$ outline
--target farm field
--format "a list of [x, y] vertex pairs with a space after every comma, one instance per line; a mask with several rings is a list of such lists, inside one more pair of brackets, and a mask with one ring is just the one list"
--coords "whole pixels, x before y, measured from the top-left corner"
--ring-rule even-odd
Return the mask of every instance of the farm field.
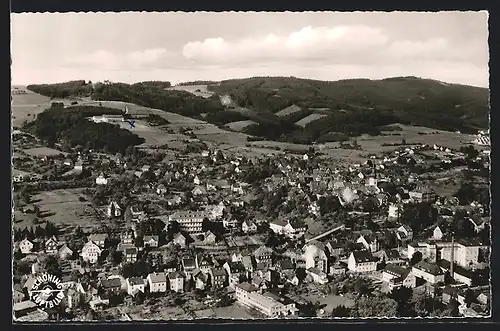
[[42, 112], [49, 107], [50, 103], [50, 98], [41, 95], [27, 90], [23, 87], [19, 87], [27, 92], [24, 94], [12, 94], [12, 122], [13, 127], [21, 127], [25, 121], [33, 121], [36, 117], [37, 114]]
[[295, 123], [295, 124], [299, 126], [304, 127], [308, 124], [312, 122], [328, 116], [324, 114], [314, 113], [303, 118]]
[[[83, 196], [83, 189], [63, 189], [61, 190], [57, 190], [41, 192], [32, 197], [33, 203], [39, 206], [42, 215], [42, 219], [49, 220], [56, 225], [66, 224], [67, 225], [78, 225], [83, 228], [95, 226], [99, 221], [95, 219], [94, 215], [95, 215], [93, 208], [87, 206], [88, 202], [80, 202], [78, 197]], [[19, 220], [26, 218], [27, 222], [30, 215], [24, 215], [21, 213], [16, 211], [17, 215], [14, 216]], [[21, 227], [27, 226], [27, 224], [23, 222], [16, 223], [15, 221], [14, 226]]]
[[25, 149], [24, 152], [32, 156], [39, 157], [48, 156], [52, 156], [62, 154], [66, 155], [67, 153], [54, 149], [46, 147], [37, 147], [33, 148]]
[[292, 105], [288, 107], [281, 110], [277, 112], [276, 113], [277, 116], [282, 117], [287, 116], [302, 110], [301, 108], [295, 105]]
[[148, 125], [145, 121], [136, 120], [134, 124], [136, 126], [132, 128], [128, 122], [120, 122], [116, 123], [123, 129], [126, 129], [135, 134], [145, 139], [145, 143], [139, 146], [158, 146], [167, 144], [176, 141], [189, 140], [190, 138], [181, 134], [174, 134], [165, 132], [161, 129], [156, 127], [152, 127]]
[[238, 121], [230, 123], [229, 122], [226, 126], [233, 130], [237, 131], [241, 131], [242, 130], [246, 127], [253, 124], [257, 124], [257, 123], [251, 120], [246, 120], [242, 121]]

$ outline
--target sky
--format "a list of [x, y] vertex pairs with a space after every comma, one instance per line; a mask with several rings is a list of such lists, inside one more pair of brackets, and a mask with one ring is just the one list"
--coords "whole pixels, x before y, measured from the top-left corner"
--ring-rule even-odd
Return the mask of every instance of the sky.
[[303, 12], [299, 13], [231, 12], [214, 13], [204, 12], [171, 12], [161, 13], [125, 12], [121, 13], [24, 13], [11, 15], [12, 85], [20, 85], [61, 82], [79, 79], [130, 83], [154, 80], [170, 81], [174, 84], [185, 81], [202, 80], [219, 80], [260, 76], [289, 76], [325, 80], [360, 78], [379, 79], [398, 76], [414, 76], [439, 80], [444, 82], [489, 87], [488, 12]]

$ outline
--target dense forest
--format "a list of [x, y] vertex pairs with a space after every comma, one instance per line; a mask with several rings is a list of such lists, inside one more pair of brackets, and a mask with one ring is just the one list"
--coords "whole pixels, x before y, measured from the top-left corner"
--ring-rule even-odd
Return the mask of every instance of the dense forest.
[[[383, 126], [396, 123], [417, 125], [437, 129], [467, 133], [476, 133], [478, 129], [488, 128], [489, 119], [488, 89], [446, 83], [413, 77], [399, 77], [380, 80], [357, 79], [334, 81], [322, 81], [284, 77], [253, 77], [255, 78], [227, 80], [217, 84], [207, 81], [186, 82], [179, 85], [202, 84], [210, 83], [207, 88], [215, 93], [211, 98], [198, 97], [188, 92], [168, 89], [170, 82], [143, 82], [130, 85], [119, 83], [94, 84], [78, 81], [49, 85], [30, 85], [27, 89], [51, 97], [60, 97], [90, 95], [95, 100], [125, 101], [139, 105], [163, 110], [207, 121], [220, 127], [235, 121], [252, 120], [258, 123], [245, 127], [245, 133], [268, 139], [300, 143], [339, 141], [362, 134], [379, 135]], [[310, 122], [303, 127], [297, 126], [296, 122], [309, 115], [319, 112], [328, 116]], [[276, 112], [295, 104], [301, 109], [281, 117]], [[232, 97], [233, 107], [224, 107], [219, 98], [222, 94]]]
[[[475, 132], [479, 128], [484, 128], [488, 127], [489, 98], [488, 89], [468, 86], [442, 83], [437, 81], [412, 77], [400, 77], [377, 80], [360, 79], [333, 81], [333, 82], [302, 79], [290, 77], [257, 77], [253, 78], [222, 81], [219, 85], [212, 85], [208, 88], [216, 93], [230, 95], [239, 106], [261, 111], [276, 112], [291, 105], [295, 104], [304, 109], [311, 108], [327, 108], [331, 110], [342, 110], [347, 112], [369, 110], [392, 111], [392, 116], [400, 121], [443, 130], [459, 130], [465, 132]], [[334, 122], [333, 117], [326, 122]]]
[[96, 123], [89, 121], [86, 117], [105, 114], [116, 114], [118, 110], [109, 108], [80, 106], [64, 108], [61, 104], [54, 103], [51, 108], [39, 114], [35, 121], [26, 124], [24, 128], [28, 131], [36, 135], [46, 142], [50, 146], [57, 142], [66, 143], [73, 147], [78, 145], [91, 149], [107, 151], [112, 153], [123, 152], [130, 146], [140, 145], [145, 140], [130, 132], [115, 125], [107, 123]]
[[82, 97], [91, 96], [93, 88], [92, 86], [92, 82], [89, 81], [88, 83], [84, 80], [74, 80], [76, 81], [63, 82], [65, 83], [50, 84], [28, 85], [27, 89], [36, 93], [52, 98], [66, 98], [72, 96]]

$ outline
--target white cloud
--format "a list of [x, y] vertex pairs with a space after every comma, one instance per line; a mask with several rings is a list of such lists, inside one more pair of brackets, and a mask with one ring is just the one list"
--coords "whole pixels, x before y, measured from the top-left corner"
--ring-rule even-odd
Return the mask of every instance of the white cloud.
[[350, 26], [340, 26], [331, 28], [323, 27], [314, 27], [309, 26], [285, 36], [278, 36], [272, 33], [260, 38], [246, 39], [233, 42], [227, 41], [222, 38], [208, 38], [203, 41], [188, 42], [183, 49], [183, 56], [192, 61], [226, 64], [230, 62], [246, 62], [250, 60], [275, 60], [321, 58], [327, 59], [332, 56], [343, 57], [354, 51], [368, 51], [374, 47], [380, 48], [388, 42], [388, 37], [379, 29], [361, 25], [354, 25]]
[[140, 69], [144, 69], [170, 57], [174, 57], [174, 54], [162, 48], [155, 48], [141, 51], [137, 51], [126, 53], [115, 53], [105, 50], [100, 50], [65, 61], [65, 66], [72, 67], [84, 67], [101, 68], [105, 70], [113, 70], [128, 69], [133, 70]]

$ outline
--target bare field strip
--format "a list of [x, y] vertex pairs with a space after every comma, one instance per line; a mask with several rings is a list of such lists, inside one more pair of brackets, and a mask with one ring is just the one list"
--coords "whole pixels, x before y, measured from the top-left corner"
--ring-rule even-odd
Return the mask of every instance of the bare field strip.
[[258, 124], [254, 121], [250, 120], [242, 120], [244, 121], [239, 121], [233, 122], [226, 124], [226, 126], [233, 130], [237, 131], [241, 131], [242, 130], [248, 126], [254, 124]]
[[324, 114], [314, 113], [303, 118], [295, 123], [295, 124], [299, 126], [304, 127], [308, 124], [314, 121], [315, 121], [328, 116]]
[[277, 116], [282, 117], [287, 116], [302, 110], [303, 109], [295, 105], [292, 105], [279, 111], [274, 114]]

